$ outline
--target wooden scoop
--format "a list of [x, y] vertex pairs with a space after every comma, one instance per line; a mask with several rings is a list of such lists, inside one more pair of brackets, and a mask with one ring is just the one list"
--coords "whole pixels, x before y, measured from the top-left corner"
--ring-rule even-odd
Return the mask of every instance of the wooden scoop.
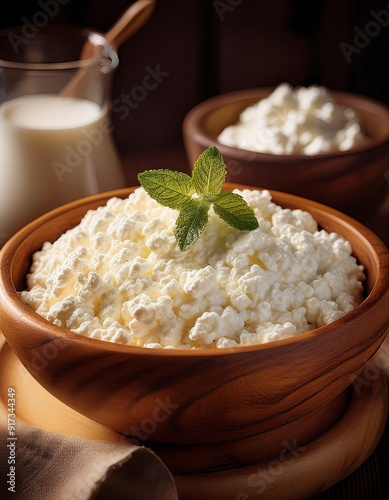
[[[104, 36], [107, 41], [116, 49], [122, 44], [131, 36], [135, 34], [148, 21], [156, 6], [156, 0], [137, 0], [124, 12]], [[79, 93], [79, 88], [83, 81], [88, 75], [88, 68], [84, 67], [79, 69], [74, 76], [60, 93], [61, 96], [76, 97]], [[98, 56], [102, 50], [102, 45], [93, 43], [93, 36], [86, 41], [81, 53], [80, 60], [86, 59]]]

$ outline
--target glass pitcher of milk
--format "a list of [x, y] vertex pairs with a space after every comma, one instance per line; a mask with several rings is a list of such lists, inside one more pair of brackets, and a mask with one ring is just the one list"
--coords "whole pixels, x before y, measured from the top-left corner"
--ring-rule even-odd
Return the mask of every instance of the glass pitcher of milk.
[[[124, 187], [124, 176], [113, 138], [113, 125], [109, 115], [112, 74], [118, 64], [117, 54], [102, 35], [83, 28], [67, 26], [49, 26], [26, 39], [23, 30], [3, 32], [0, 38], [0, 247], [11, 235], [28, 222], [49, 210], [69, 201], [98, 192]], [[98, 47], [85, 58], [85, 49], [87, 41]]]

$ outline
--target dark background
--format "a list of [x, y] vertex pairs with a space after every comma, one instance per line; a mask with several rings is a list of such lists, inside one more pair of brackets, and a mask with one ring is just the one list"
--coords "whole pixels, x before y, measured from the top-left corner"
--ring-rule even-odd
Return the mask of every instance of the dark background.
[[[367, 95], [389, 104], [388, 56], [389, 52], [389, 2], [368, 0], [216, 0], [160, 0], [153, 16], [146, 26], [119, 49], [120, 67], [115, 74], [112, 100], [120, 99], [123, 93], [130, 94], [134, 87], [141, 84], [147, 66], [154, 68], [160, 64], [160, 70], [169, 74], [124, 120], [121, 112], [114, 113], [115, 135], [119, 151], [125, 163], [129, 185], [135, 183], [137, 171], [147, 168], [170, 168], [184, 169], [186, 165], [182, 144], [181, 126], [184, 116], [197, 103], [216, 94], [244, 88], [276, 85], [284, 81], [297, 85], [321, 84], [333, 89], [349, 90]], [[130, 3], [126, 0], [58, 0], [59, 13], [50, 19], [50, 23], [63, 23], [87, 26], [105, 32]], [[46, 2], [57, 0], [0, 1], [0, 29], [11, 28], [32, 20]], [[370, 11], [388, 13], [388, 26], [375, 29], [371, 21], [377, 22]], [[352, 50], [347, 60], [340, 47], [341, 43], [349, 44], [348, 50]], [[358, 30], [372, 34], [364, 38]]]

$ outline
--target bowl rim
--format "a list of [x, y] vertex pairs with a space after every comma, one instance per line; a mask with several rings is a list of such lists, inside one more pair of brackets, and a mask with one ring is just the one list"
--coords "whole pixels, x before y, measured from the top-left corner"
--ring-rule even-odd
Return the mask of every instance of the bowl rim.
[[[147, 348], [140, 346], [127, 345], [91, 338], [53, 324], [37, 313], [22, 301], [11, 277], [11, 272], [15, 259], [15, 253], [20, 245], [34, 234], [35, 230], [55, 220], [65, 213], [86, 207], [81, 218], [90, 210], [105, 204], [107, 200], [113, 197], [125, 198], [140, 186], [133, 186], [87, 196], [60, 206], [46, 213], [27, 224], [12, 236], [0, 250], [0, 330], [2, 321], [2, 309], [11, 308], [18, 311], [18, 320], [22, 320], [34, 328], [38, 327], [46, 332], [47, 339], [54, 340], [58, 338], [65, 339], [85, 346], [89, 344], [97, 350], [115, 352], [140, 356], [205, 357], [237, 355], [245, 353], [272, 349], [310, 340], [320, 335], [324, 335], [336, 325], [352, 322], [358, 315], [361, 308], [371, 308], [376, 304], [378, 299], [386, 294], [389, 298], [389, 252], [382, 240], [369, 229], [359, 222], [337, 210], [317, 202], [298, 196], [274, 190], [268, 190], [276, 200], [277, 205], [287, 200], [298, 206], [308, 204], [315, 209], [324, 211], [329, 219], [339, 220], [353, 232], [362, 236], [374, 257], [377, 271], [377, 278], [370, 292], [358, 306], [334, 322], [294, 336], [266, 343], [228, 348], [186, 349]], [[225, 183], [224, 188], [232, 189], [267, 190], [263, 188], [233, 183]], [[90, 205], [99, 202], [92, 209]], [[8, 333], [3, 332], [6, 338]]]
[[[200, 127], [200, 121], [219, 108], [221, 103], [225, 105], [236, 103], [243, 99], [248, 99], [252, 98], [254, 103], [270, 94], [277, 87], [259, 87], [233, 91], [220, 94], [207, 99], [197, 104], [188, 112], [184, 118], [182, 126], [184, 133], [190, 129], [190, 135], [194, 141], [199, 143], [205, 148], [212, 145], [216, 145], [223, 156], [250, 162], [259, 161], [273, 162], [276, 163], [281, 162], [308, 161], [316, 159], [322, 159], [360, 154], [362, 152], [373, 150], [381, 147], [389, 142], [389, 130], [385, 137], [378, 139], [372, 139], [351, 149], [343, 151], [331, 151], [313, 155], [291, 154], [280, 155], [269, 153], [262, 153], [225, 145], [217, 141], [217, 138], [212, 137]], [[366, 108], [368, 106], [379, 112], [386, 118], [389, 124], [389, 108], [386, 104], [368, 96], [352, 92], [328, 89], [329, 93], [335, 100], [340, 99], [356, 99], [360, 106], [355, 111]], [[352, 107], [350, 104], [346, 107]]]

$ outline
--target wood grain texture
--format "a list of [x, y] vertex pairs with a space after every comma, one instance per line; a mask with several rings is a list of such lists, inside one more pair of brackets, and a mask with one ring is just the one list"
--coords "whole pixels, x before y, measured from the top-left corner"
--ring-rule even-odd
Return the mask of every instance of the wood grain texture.
[[387, 169], [387, 157], [389, 153], [389, 108], [383, 104], [363, 96], [339, 91], [330, 91], [339, 104], [355, 109], [363, 129], [370, 138], [369, 142], [350, 151], [328, 153], [310, 156], [298, 155], [276, 155], [251, 152], [217, 143], [217, 137], [226, 126], [236, 123], [241, 112], [248, 106], [268, 96], [274, 88], [261, 88], [233, 92], [217, 96], [198, 105], [187, 114], [183, 123], [183, 138], [190, 163], [192, 166], [200, 153], [208, 147], [216, 144], [223, 156], [227, 165], [231, 181], [287, 192], [321, 202], [343, 211], [361, 220], [366, 220], [379, 208], [388, 192], [388, 186], [384, 174]]
[[[306, 436], [315, 431], [314, 411], [331, 402], [347, 388], [380, 346], [388, 329], [389, 257], [385, 245], [367, 228], [342, 214], [313, 202], [273, 191], [273, 200], [284, 207], [307, 209], [325, 230], [339, 232], [351, 242], [355, 256], [367, 269], [366, 298], [356, 309], [334, 323], [297, 337], [263, 345], [221, 350], [193, 351], [151, 350], [108, 343], [84, 337], [50, 324], [22, 303], [16, 291], [23, 289], [25, 276], [30, 264], [31, 256], [47, 239], [53, 241], [68, 228], [73, 227], [87, 210], [103, 204], [113, 195], [127, 196], [131, 189], [95, 195], [72, 203], [46, 214], [23, 229], [4, 246], [0, 255], [0, 326], [13, 350], [30, 372], [48, 391], [75, 410], [112, 429], [135, 436], [144, 429], [150, 429], [153, 442], [181, 445], [227, 443], [269, 432], [303, 418], [307, 420]], [[303, 428], [300, 435], [304, 439]]]
[[[337, 418], [328, 430], [304, 446], [294, 434], [292, 428], [284, 437], [285, 443], [298, 445], [294, 452], [278, 453], [266, 460], [261, 460], [251, 466], [240, 466], [233, 469], [209, 472], [205, 474], [180, 474], [171, 469], [182, 499], [246, 500], [257, 498], [299, 500], [321, 493], [320, 500], [379, 499], [373, 493], [380, 490], [379, 475], [377, 471], [377, 455], [373, 455], [371, 460], [364, 462], [375, 447], [386, 421], [387, 409], [387, 386], [378, 372], [376, 378], [359, 390], [350, 391], [351, 398], [345, 413]], [[5, 416], [8, 386], [14, 387], [17, 395], [17, 417], [38, 428], [62, 434], [119, 443], [124, 441], [120, 435], [90, 420], [66, 406], [39, 385], [23, 366], [7, 344], [0, 351], [0, 416]], [[187, 461], [191, 447], [183, 445], [181, 462]], [[209, 460], [209, 449], [204, 446], [203, 461]], [[221, 445], [220, 450], [227, 455], [229, 450]], [[151, 447], [162, 458], [159, 452], [146, 441], [145, 446]], [[364, 461], [363, 467], [353, 472]], [[0, 347], [3, 338], [0, 333]], [[344, 478], [341, 483], [333, 485]]]
[[[354, 472], [375, 449], [385, 424], [387, 412], [387, 384], [384, 377], [380, 376], [362, 390], [358, 395], [354, 394], [347, 412], [332, 428], [295, 454], [282, 455], [252, 466], [206, 474], [174, 475], [180, 500], [195, 500], [199, 498], [217, 500], [248, 500], [252, 499], [275, 500], [300, 500], [313, 497]], [[329, 494], [324, 498], [342, 498]], [[348, 500], [355, 497], [343, 497]], [[364, 498], [373, 499], [370, 495]], [[354, 487], [358, 491], [358, 486]]]

